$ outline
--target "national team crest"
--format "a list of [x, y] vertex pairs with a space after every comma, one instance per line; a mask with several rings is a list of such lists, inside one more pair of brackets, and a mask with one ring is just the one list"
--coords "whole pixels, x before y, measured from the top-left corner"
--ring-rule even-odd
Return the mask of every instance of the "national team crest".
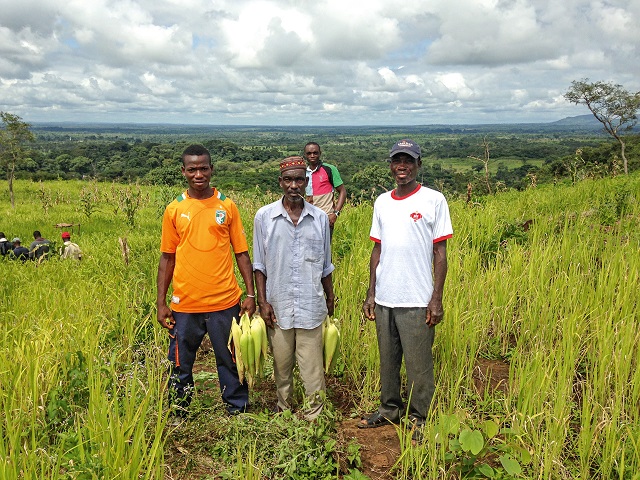
[[216, 222], [220, 225], [224, 224], [226, 219], [226, 211], [222, 210], [216, 210], [215, 216]]
[[409, 216], [415, 221], [413, 222], [416, 222], [422, 218], [422, 215], [418, 212], [417, 211], [413, 213]]

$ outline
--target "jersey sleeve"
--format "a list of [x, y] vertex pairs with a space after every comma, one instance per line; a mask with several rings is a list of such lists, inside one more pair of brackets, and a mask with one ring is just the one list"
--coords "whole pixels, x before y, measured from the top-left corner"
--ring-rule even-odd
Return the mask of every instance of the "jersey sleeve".
[[239, 210], [233, 201], [229, 207], [231, 220], [230, 229], [229, 231], [231, 244], [232, 244], [233, 250], [236, 254], [248, 251], [248, 243], [246, 238], [246, 234], [244, 229]]
[[336, 188], [340, 186], [344, 183], [337, 168], [334, 165], [326, 164], [331, 170], [332, 172], [332, 177], [333, 187]]

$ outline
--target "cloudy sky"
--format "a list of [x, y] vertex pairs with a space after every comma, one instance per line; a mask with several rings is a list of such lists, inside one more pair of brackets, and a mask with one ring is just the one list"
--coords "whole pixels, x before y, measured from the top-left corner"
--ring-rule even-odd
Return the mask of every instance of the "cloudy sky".
[[613, 81], [632, 91], [640, 90], [640, 0], [115, 0], [0, 0], [0, 110], [20, 115], [27, 122], [63, 121], [278, 125], [394, 125], [543, 122], [589, 113], [586, 107], [568, 104], [562, 96], [574, 79]]

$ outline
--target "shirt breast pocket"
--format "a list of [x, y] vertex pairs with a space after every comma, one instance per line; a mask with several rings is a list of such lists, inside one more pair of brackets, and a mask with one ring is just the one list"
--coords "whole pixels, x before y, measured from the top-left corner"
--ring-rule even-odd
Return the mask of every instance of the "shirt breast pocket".
[[304, 256], [305, 261], [313, 263], [322, 263], [324, 250], [323, 246], [323, 242], [319, 240], [309, 240], [305, 249]]

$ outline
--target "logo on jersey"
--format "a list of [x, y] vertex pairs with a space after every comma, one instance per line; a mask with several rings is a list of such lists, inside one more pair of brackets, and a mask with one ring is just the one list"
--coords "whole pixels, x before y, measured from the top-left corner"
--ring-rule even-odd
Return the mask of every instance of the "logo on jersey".
[[187, 214], [183, 213], [181, 213], [181, 218], [183, 217], [187, 219], [189, 222], [190, 220], [190, 212], [187, 212]]
[[410, 217], [416, 222], [422, 218], [422, 215], [418, 212], [417, 211], [411, 214], [410, 213]]
[[216, 210], [215, 216], [216, 222], [220, 225], [224, 224], [226, 219], [226, 211], [224, 210]]

